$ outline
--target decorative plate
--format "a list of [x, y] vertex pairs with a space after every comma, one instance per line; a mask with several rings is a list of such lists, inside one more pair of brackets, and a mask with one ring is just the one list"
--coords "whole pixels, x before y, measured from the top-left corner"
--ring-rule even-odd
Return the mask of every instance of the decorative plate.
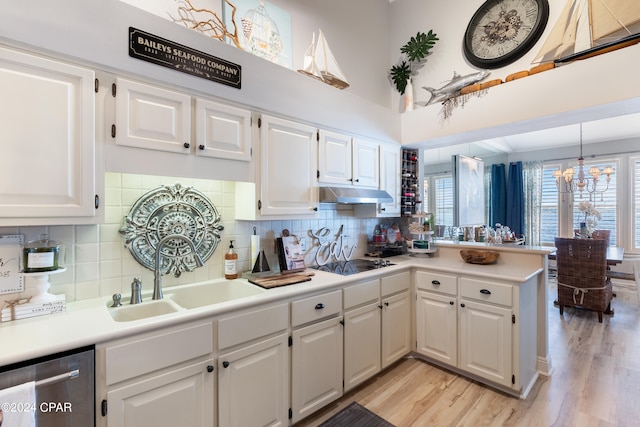
[[[147, 193], [137, 200], [124, 220], [124, 224], [120, 231], [130, 252], [139, 263], [150, 270], [154, 270], [157, 245], [166, 236], [176, 234], [181, 235], [192, 241], [200, 257], [205, 261], [213, 254], [220, 240], [220, 233], [224, 228], [220, 223], [220, 215], [210, 200], [202, 193], [192, 188], [177, 183], [172, 186], [162, 186]], [[161, 272], [172, 273], [177, 277], [183, 272], [192, 270], [197, 266], [190, 246], [183, 239], [171, 239], [165, 243], [161, 249]]]

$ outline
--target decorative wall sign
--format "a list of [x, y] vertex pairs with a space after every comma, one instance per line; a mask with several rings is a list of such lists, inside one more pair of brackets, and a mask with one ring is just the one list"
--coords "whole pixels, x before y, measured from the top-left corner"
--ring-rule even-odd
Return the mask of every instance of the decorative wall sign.
[[241, 85], [241, 66], [154, 35], [129, 26], [129, 56], [191, 75], [240, 89]]
[[[212, 202], [202, 193], [192, 188], [177, 183], [173, 186], [162, 186], [147, 193], [137, 200], [124, 220], [124, 224], [120, 231], [130, 252], [139, 263], [150, 270], [155, 269], [155, 255], [158, 243], [166, 236], [176, 234], [182, 235], [191, 240], [203, 261], [207, 260], [214, 252], [220, 240], [220, 233], [224, 228], [220, 223], [221, 218]], [[179, 238], [168, 242], [161, 248], [161, 271], [179, 276], [182, 272], [191, 271], [197, 266], [189, 244]]]

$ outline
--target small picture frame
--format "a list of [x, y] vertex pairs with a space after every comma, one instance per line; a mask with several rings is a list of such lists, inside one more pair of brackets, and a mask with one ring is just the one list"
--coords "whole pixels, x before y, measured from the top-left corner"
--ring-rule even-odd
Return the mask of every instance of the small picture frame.
[[293, 235], [277, 238], [277, 245], [280, 268], [281, 272], [295, 272], [305, 270], [304, 253], [299, 238]]

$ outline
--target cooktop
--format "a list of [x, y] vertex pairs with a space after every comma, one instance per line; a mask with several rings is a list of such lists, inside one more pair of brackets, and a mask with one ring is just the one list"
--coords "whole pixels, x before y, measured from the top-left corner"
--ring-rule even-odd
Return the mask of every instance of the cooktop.
[[383, 268], [387, 266], [395, 265], [386, 260], [374, 259], [376, 260], [356, 259], [355, 260], [343, 261], [338, 261], [319, 266], [310, 267], [321, 271], [325, 271], [346, 276], [376, 269]]

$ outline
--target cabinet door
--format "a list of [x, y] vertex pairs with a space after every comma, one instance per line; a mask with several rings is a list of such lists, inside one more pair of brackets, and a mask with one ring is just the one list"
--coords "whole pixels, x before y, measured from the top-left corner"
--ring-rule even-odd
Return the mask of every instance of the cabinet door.
[[399, 294], [382, 299], [382, 335], [381, 356], [382, 368], [384, 368], [407, 354], [411, 351], [411, 311], [410, 306], [409, 291], [405, 291]]
[[353, 184], [359, 186], [377, 188], [379, 187], [379, 144], [371, 141], [353, 138], [353, 159], [352, 163], [353, 177]]
[[457, 333], [457, 310], [455, 297], [428, 292], [417, 291], [416, 322], [417, 352], [426, 356], [453, 366], [457, 366], [457, 350], [458, 346]]
[[220, 427], [235, 426], [239, 427], [252, 426], [284, 426], [288, 424], [289, 393], [288, 395], [289, 380], [288, 339], [286, 333], [273, 338], [245, 347], [219, 357], [218, 371], [219, 415], [219, 423]]
[[259, 209], [261, 215], [316, 215], [318, 210], [318, 188], [316, 182], [317, 159], [316, 128], [268, 116], [262, 116], [261, 121], [260, 136], [261, 142], [260, 183], [261, 191]]
[[460, 368], [502, 385], [511, 387], [512, 381], [512, 324], [511, 320], [512, 310], [505, 308], [470, 301], [462, 299], [460, 306]]
[[196, 154], [202, 156], [244, 161], [251, 161], [251, 113], [248, 111], [202, 99], [196, 99], [195, 109]]
[[95, 108], [94, 71], [12, 50], [0, 48], [0, 140], [2, 144], [2, 166], [0, 170], [0, 218], [91, 217], [95, 215]]
[[337, 133], [320, 130], [319, 135], [318, 159], [319, 163], [318, 167], [319, 171], [318, 181], [322, 183], [330, 183], [344, 185], [350, 185], [352, 182], [352, 137]]
[[141, 426], [168, 427], [182, 426], [209, 427], [214, 425], [214, 374], [209, 372], [213, 364], [213, 360], [208, 360], [154, 376], [113, 389], [107, 392], [107, 401], [108, 405], [107, 422], [107, 427], [137, 427]]
[[381, 368], [380, 357], [381, 346], [380, 317], [380, 307], [378, 302], [344, 313], [344, 386], [345, 392], [379, 372]]
[[399, 216], [401, 211], [400, 198], [401, 173], [400, 168], [400, 147], [381, 145], [380, 148], [380, 189], [385, 191], [393, 197], [393, 202], [380, 204], [379, 209], [381, 214], [392, 216]]
[[292, 362], [292, 424], [304, 418], [333, 401], [342, 396], [343, 366], [343, 327], [340, 323], [343, 318], [339, 317], [328, 320], [303, 328], [293, 331]]
[[190, 154], [190, 134], [191, 100], [189, 96], [185, 94], [127, 80], [119, 78], [116, 83], [117, 88], [116, 103], [116, 130], [115, 143], [120, 145], [186, 154]]

